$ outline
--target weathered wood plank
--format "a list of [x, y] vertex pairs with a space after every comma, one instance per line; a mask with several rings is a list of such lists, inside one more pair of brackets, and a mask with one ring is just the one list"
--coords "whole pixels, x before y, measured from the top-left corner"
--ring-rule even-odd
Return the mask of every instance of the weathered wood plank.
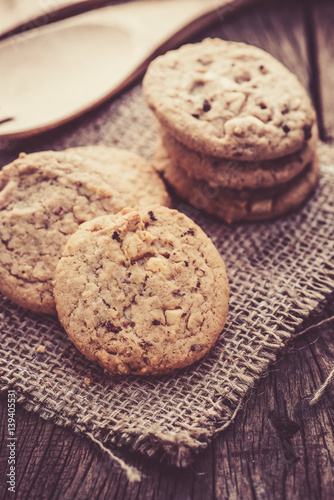
[[[216, 473], [218, 490], [216, 492], [218, 498], [255, 498], [259, 499], [276, 498], [299, 498], [303, 499], [328, 498], [334, 494], [334, 447], [333, 408], [332, 402], [333, 388], [329, 389], [323, 400], [313, 407], [309, 405], [311, 396], [328, 375], [333, 364], [334, 350], [332, 342], [333, 326], [309, 334], [305, 339], [300, 339], [286, 349], [280, 360], [272, 367], [270, 375], [260, 383], [236, 420], [233, 436], [229, 430], [216, 441], [217, 451], [216, 460], [219, 465]], [[231, 463], [235, 472], [231, 475]]]
[[315, 42], [316, 46], [317, 66], [315, 70], [319, 72], [315, 76], [318, 80], [320, 99], [321, 112], [323, 121], [324, 133], [324, 139], [330, 140], [334, 140], [334, 101], [333, 97], [334, 79], [334, 40], [333, 36], [334, 14], [334, 3], [330, 0], [325, 1], [313, 0], [309, 8], [311, 21], [313, 24]]

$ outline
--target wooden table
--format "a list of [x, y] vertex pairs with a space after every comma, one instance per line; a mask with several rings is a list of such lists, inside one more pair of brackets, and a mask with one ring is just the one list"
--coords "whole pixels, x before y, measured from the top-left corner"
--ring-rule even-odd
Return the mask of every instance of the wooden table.
[[[125, 474], [92, 443], [83, 438], [27, 412], [18, 405], [16, 418], [17, 432], [17, 499], [156, 499], [160, 500], [175, 499], [334, 499], [334, 391], [333, 384], [315, 406], [309, 406], [309, 397], [323, 382], [330, 372], [334, 357], [334, 321], [330, 321], [289, 343], [274, 364], [248, 396], [234, 423], [200, 454], [189, 469], [182, 470], [152, 462], [126, 450], [119, 451], [119, 455], [142, 472], [142, 482], [129, 484]], [[276, 1], [267, 0], [218, 22], [210, 31], [210, 35], [247, 42], [265, 48], [295, 72], [310, 92], [318, 112], [321, 138], [329, 143], [334, 137], [334, 2], [314, 0]], [[0, 398], [1, 459], [0, 464], [0, 499], [15, 498], [6, 489], [5, 481], [7, 452], [5, 446], [7, 410], [7, 393]], [[304, 323], [303, 328], [334, 315], [334, 293]], [[203, 39], [203, 32], [196, 39]], [[57, 137], [57, 130], [51, 133]]]

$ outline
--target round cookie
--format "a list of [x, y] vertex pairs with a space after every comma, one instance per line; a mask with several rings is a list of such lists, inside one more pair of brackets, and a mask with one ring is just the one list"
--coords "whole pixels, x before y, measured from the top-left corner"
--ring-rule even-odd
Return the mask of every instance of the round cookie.
[[[144, 160], [129, 152], [109, 148], [109, 165], [68, 152], [56, 152], [52, 151], [29, 154], [21, 154], [19, 158], [2, 169], [0, 176], [0, 291], [13, 301], [24, 307], [40, 312], [56, 314], [52, 283], [54, 271], [68, 237], [73, 234], [81, 223], [104, 214], [115, 213], [126, 206], [140, 204], [165, 203], [169, 204], [169, 197], [159, 176]], [[99, 152], [99, 147], [93, 151]]]
[[82, 158], [94, 160], [94, 166], [93, 163], [89, 163], [94, 169], [97, 161], [100, 164], [99, 169], [102, 171], [106, 181], [117, 191], [117, 196], [122, 197], [122, 206], [116, 210], [118, 211], [127, 206], [144, 205], [156, 203], [170, 207], [171, 200], [161, 179], [152, 168], [151, 164], [136, 154], [126, 150], [99, 145], [93, 145], [70, 148], [64, 152], [81, 156]]
[[314, 189], [317, 183], [319, 175], [318, 159], [315, 157], [313, 162], [308, 164], [299, 175], [287, 183], [272, 188], [235, 190], [221, 187], [213, 187], [207, 182], [190, 177], [183, 169], [171, 161], [166, 150], [159, 140], [153, 163], [155, 167], [163, 176], [168, 184], [170, 184], [178, 195], [188, 200], [191, 205], [198, 209], [214, 215], [229, 223], [237, 221], [253, 221], [269, 219], [282, 215], [298, 207]]
[[203, 357], [215, 343], [224, 326], [228, 311], [229, 288], [224, 263], [212, 242], [193, 221], [178, 211], [156, 205], [149, 207], [124, 210], [117, 215], [101, 217], [82, 225], [75, 234], [70, 237], [55, 272], [55, 297], [59, 318], [69, 337], [76, 346], [88, 359], [95, 360], [111, 374], [163, 374], [189, 365]]
[[306, 91], [296, 77], [284, 66], [269, 54], [261, 49], [242, 43], [225, 41], [220, 39], [207, 39], [200, 43], [184, 45], [179, 49], [169, 52], [155, 59], [150, 65], [143, 81], [143, 88], [148, 103], [161, 124], [178, 140], [193, 150], [217, 157], [247, 161], [256, 161], [281, 157], [302, 149], [311, 136], [311, 130], [316, 118], [315, 112]]
[[302, 150], [280, 158], [255, 162], [243, 162], [236, 160], [231, 160], [210, 156], [191, 150], [173, 137], [166, 129], [160, 128], [160, 133], [164, 145], [172, 161], [177, 164], [190, 175], [198, 179], [205, 180], [212, 186], [225, 186], [233, 189], [270, 187], [287, 182], [299, 174], [305, 167], [308, 163], [312, 161], [315, 153], [318, 136], [318, 132], [316, 124], [312, 127], [312, 137]]

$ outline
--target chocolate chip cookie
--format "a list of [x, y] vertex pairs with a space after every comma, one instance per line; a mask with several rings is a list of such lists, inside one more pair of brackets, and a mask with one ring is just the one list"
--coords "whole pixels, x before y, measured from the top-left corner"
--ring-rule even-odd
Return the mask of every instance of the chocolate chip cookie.
[[191, 176], [170, 158], [161, 141], [159, 141], [153, 162], [156, 169], [162, 174], [169, 185], [174, 189], [177, 194], [185, 199], [196, 208], [218, 217], [229, 223], [237, 221], [253, 221], [270, 219], [288, 212], [299, 207], [302, 203], [315, 188], [319, 177], [319, 170], [318, 161], [316, 157], [304, 169], [300, 174], [288, 182], [271, 188], [255, 189], [231, 189], [221, 186], [211, 186], [207, 181], [196, 179]]
[[93, 147], [92, 151], [98, 156], [102, 152], [108, 159], [108, 163], [85, 157], [86, 148], [80, 148], [81, 155], [70, 152], [57, 152], [51, 151], [29, 154], [21, 154], [19, 158], [3, 168], [0, 174], [0, 291], [13, 301], [24, 307], [40, 312], [56, 314], [52, 283], [54, 271], [69, 236], [74, 233], [80, 224], [100, 215], [114, 213], [129, 205], [158, 203], [169, 204], [169, 197], [161, 179], [147, 163], [139, 157], [129, 152], [110, 148]]
[[100, 217], [84, 224], [69, 239], [55, 273], [55, 297], [59, 319], [73, 343], [87, 358], [97, 361], [111, 374], [164, 374], [189, 365], [203, 357], [215, 343], [224, 326], [228, 311], [229, 288], [224, 263], [212, 242], [193, 221], [178, 211], [155, 205], [150, 207], [125, 210], [116, 215]]
[[302, 150], [280, 158], [269, 160], [248, 162], [214, 157], [192, 150], [177, 140], [166, 130], [160, 127], [160, 133], [164, 145], [171, 159], [191, 176], [197, 179], [206, 181], [212, 186], [228, 187], [233, 189], [254, 188], [252, 189], [270, 187], [285, 183], [292, 179], [302, 172], [308, 163], [312, 162], [314, 157], [319, 133], [315, 124], [312, 130], [312, 137]]
[[295, 75], [268, 53], [256, 47], [242, 43], [226, 41], [219, 39], [207, 39], [200, 43], [185, 45], [176, 50], [170, 51], [154, 60], [150, 65], [143, 81], [143, 88], [148, 103], [161, 124], [178, 140], [192, 150], [217, 157], [243, 161], [258, 161], [285, 156], [302, 149], [312, 136], [311, 132], [316, 116], [308, 94]]

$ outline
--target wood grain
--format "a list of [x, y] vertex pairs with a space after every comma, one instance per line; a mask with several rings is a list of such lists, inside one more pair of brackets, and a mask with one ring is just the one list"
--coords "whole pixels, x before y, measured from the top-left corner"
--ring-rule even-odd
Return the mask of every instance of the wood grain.
[[334, 140], [334, 101], [333, 97], [334, 81], [334, 42], [333, 35], [334, 3], [331, 1], [325, 1], [317, 2], [313, 1], [309, 8], [310, 22], [312, 23], [311, 30], [313, 27], [315, 45], [314, 52], [316, 55], [315, 79], [319, 88], [319, 102], [323, 123], [323, 138], [327, 140]]

